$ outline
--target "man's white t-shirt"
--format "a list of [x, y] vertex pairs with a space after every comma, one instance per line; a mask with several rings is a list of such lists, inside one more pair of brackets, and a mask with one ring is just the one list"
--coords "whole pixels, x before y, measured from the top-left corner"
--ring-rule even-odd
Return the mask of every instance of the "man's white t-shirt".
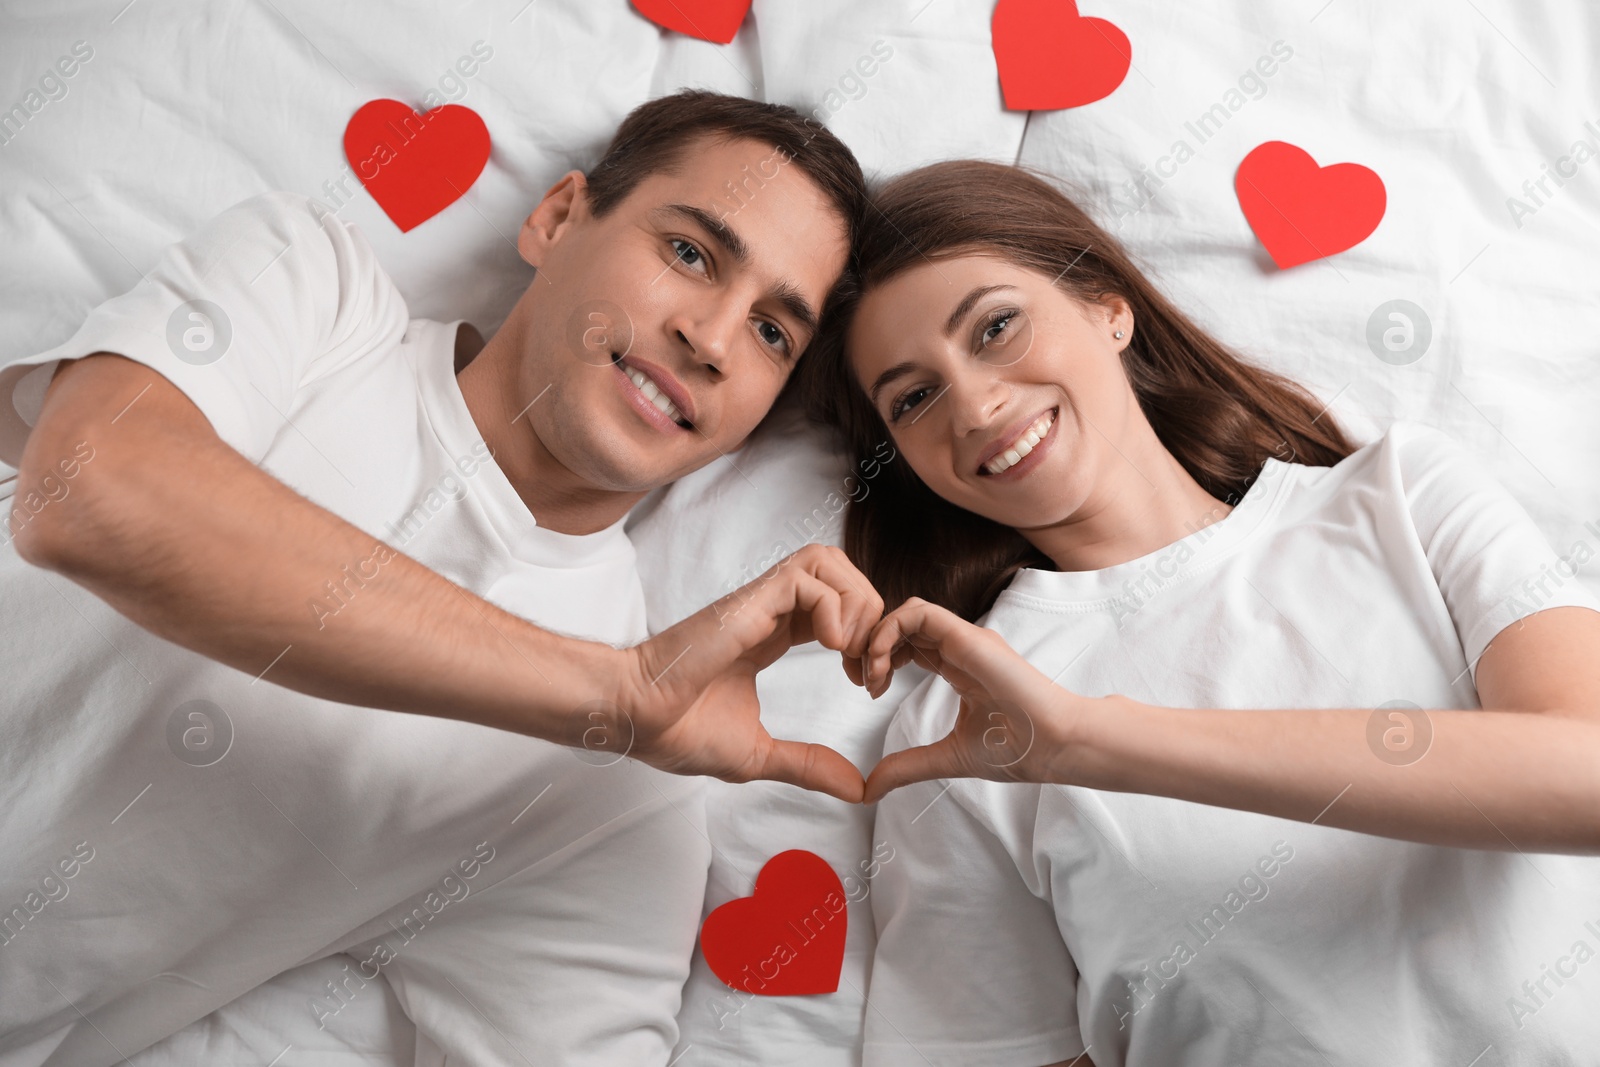
[[[957, 780], [904, 787], [880, 801], [875, 835], [895, 849], [872, 896], [879, 931], [866, 1022], [865, 1065], [1038, 1067], [1087, 1053], [1099, 1067], [1346, 1065], [1595, 1064], [1600, 1049], [1600, 859], [1428, 846], [1161, 797], [1078, 788]], [[1495, 634], [1533, 611], [1567, 604], [1600, 609], [1575, 573], [1594, 553], [1587, 541], [1557, 555], [1515, 501], [1442, 433], [1403, 423], [1332, 468], [1271, 461], [1228, 516], [1149, 556], [1093, 572], [1020, 571], [983, 621], [1064, 688], [1091, 696], [1119, 693], [1150, 704], [1205, 708], [1384, 707], [1371, 744], [1401, 775], [1422, 744], [1412, 708], [1479, 708], [1472, 670]], [[959, 698], [936, 677], [906, 700], [888, 734], [886, 751], [937, 741], [954, 723]]]
[[[0, 678], [0, 1066], [113, 1064], [299, 963], [348, 950], [365, 979], [386, 978], [419, 1028], [418, 1052], [476, 1063], [519, 1063], [537, 1044], [543, 1063], [665, 1062], [700, 912], [707, 859], [700, 782], [460, 721], [352, 707], [273, 686], [267, 660], [255, 678], [148, 633], [69, 580], [24, 563], [9, 543], [0, 546]], [[306, 197], [273, 193], [241, 202], [171, 248], [133, 291], [99, 306], [66, 344], [0, 369], [0, 460], [16, 465], [56, 361], [112, 350], [156, 369], [195, 402], [224, 441], [309, 499], [498, 606], [554, 631], [626, 646], [646, 637], [643, 592], [623, 522], [583, 537], [541, 529], [488, 451], [453, 377], [455, 324], [414, 319], [361, 233]], [[304, 590], [308, 615], [336, 627], [374, 568], [355, 559], [321, 588]], [[0, 499], [23, 523], [66, 495], [95, 452], [92, 430], [41, 497]], [[346, 1000], [332, 993], [302, 1010], [313, 1025], [335, 1025]]]

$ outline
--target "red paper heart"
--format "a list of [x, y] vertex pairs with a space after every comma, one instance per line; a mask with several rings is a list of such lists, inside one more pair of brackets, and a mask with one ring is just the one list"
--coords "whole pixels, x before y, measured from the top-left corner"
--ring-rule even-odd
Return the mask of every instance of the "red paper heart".
[[1386, 190], [1380, 177], [1369, 168], [1352, 162], [1319, 167], [1310, 155], [1295, 145], [1271, 140], [1254, 148], [1236, 170], [1235, 189], [1241, 208], [1255, 234], [1280, 269], [1322, 258], [1350, 249], [1375, 231], [1386, 210]]
[[779, 853], [766, 863], [756, 878], [753, 895], [727, 902], [709, 913], [700, 932], [701, 951], [714, 974], [730, 987], [769, 996], [836, 992], [842, 967], [848, 919], [847, 904], [839, 878], [828, 863], [810, 851], [796, 849]]
[[490, 138], [483, 120], [471, 109], [451, 103], [421, 114], [399, 100], [379, 99], [364, 104], [350, 119], [344, 135], [344, 151], [359, 180], [400, 230], [406, 232], [435, 215], [462, 196], [484, 169], [490, 154]]
[[663, 28], [701, 39], [725, 45], [732, 41], [750, 8], [752, 0], [631, 0], [635, 9], [646, 18]]
[[1082, 106], [1108, 96], [1122, 83], [1131, 65], [1131, 47], [1125, 33], [1105, 19], [1080, 16], [1073, 0], [999, 0], [992, 15], [991, 38], [1006, 107], [1012, 110], [1051, 110]]

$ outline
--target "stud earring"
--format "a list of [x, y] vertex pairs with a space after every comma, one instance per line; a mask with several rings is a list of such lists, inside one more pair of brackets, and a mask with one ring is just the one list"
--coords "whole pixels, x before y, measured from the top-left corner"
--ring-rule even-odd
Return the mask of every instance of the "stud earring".
[[1114, 333], [1114, 338], [1120, 340], [1124, 335], [1124, 331], [1119, 330]]

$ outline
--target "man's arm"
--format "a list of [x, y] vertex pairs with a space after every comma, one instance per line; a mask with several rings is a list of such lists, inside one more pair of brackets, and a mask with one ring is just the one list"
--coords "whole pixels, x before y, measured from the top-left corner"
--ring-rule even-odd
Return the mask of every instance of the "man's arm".
[[616, 650], [602, 644], [557, 637], [505, 612], [395, 550], [338, 616], [320, 622], [307, 605], [344, 566], [372, 568], [382, 547], [372, 536], [301, 496], [225, 444], [193, 402], [155, 370], [115, 354], [101, 353], [60, 364], [19, 467], [17, 494], [23, 496], [83, 441], [93, 448], [94, 462], [83, 464], [67, 495], [52, 502], [16, 532], [16, 548], [24, 560], [70, 577], [139, 625], [170, 641], [278, 685], [346, 703], [451, 717], [546, 736], [559, 734], [559, 713], [599, 696], [624, 665]]
[[[790, 645], [818, 639], [831, 648], [859, 654], [883, 604], [840, 554], [807, 548], [744, 592], [736, 613], [720, 601], [646, 643], [629, 650], [552, 634], [485, 601], [294, 492], [223, 442], [198, 408], [157, 371], [114, 353], [96, 353], [58, 366], [20, 462], [17, 495], [22, 498], [85, 442], [95, 450], [69, 489], [14, 532], [17, 551], [26, 561], [68, 577], [141, 626], [181, 646], [286, 688], [344, 703], [465, 720], [576, 746], [595, 734], [594, 701], [621, 710], [611, 726], [639, 759], [678, 773], [715, 775], [737, 781], [768, 777], [858, 800], [862, 781], [854, 766], [824, 747], [773, 740], [760, 728], [753, 675]], [[307, 606], [328, 581], [365, 562], [382, 565], [335, 617], [320, 621]]]

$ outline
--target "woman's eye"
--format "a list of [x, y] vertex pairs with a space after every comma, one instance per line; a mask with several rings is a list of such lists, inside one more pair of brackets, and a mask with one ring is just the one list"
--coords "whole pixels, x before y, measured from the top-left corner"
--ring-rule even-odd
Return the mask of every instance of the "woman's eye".
[[788, 341], [782, 330], [773, 323], [764, 321], [757, 324], [758, 333], [763, 341], [773, 347], [780, 348], [785, 355], [790, 351]]
[[688, 241], [681, 239], [671, 239], [670, 243], [674, 250], [678, 260], [693, 269], [698, 268], [704, 269], [704, 256], [697, 247]]
[[890, 412], [891, 421], [896, 421], [907, 411], [918, 403], [928, 392], [927, 387], [915, 387], [900, 395], [893, 403]]
[[1010, 325], [1017, 313], [1013, 311], [1005, 311], [990, 319], [982, 334], [982, 343], [987, 346], [998, 341]]

